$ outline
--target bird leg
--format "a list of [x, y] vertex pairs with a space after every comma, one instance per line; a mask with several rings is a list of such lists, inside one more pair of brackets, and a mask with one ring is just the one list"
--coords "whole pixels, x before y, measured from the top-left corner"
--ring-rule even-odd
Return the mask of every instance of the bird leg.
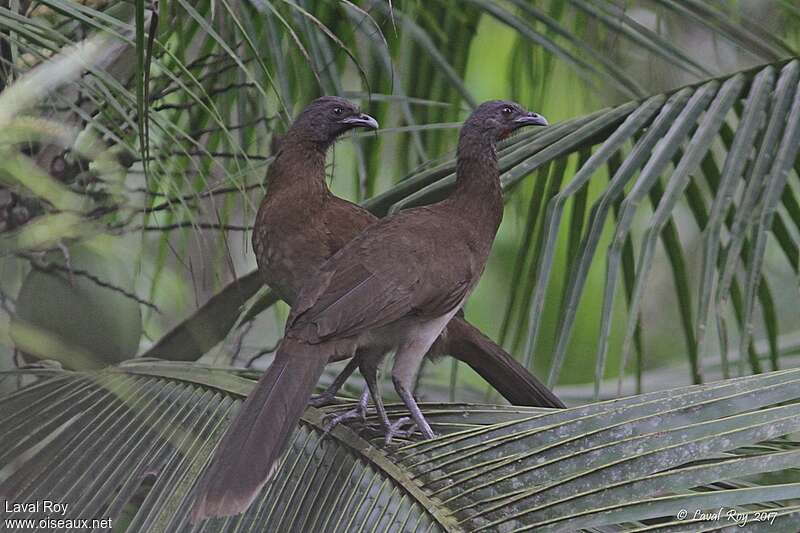
[[385, 409], [380, 388], [380, 383], [378, 379], [378, 370], [383, 357], [376, 358], [366, 357], [361, 358], [359, 365], [360, 370], [365, 379], [368, 388], [373, 399], [381, 427], [384, 433], [385, 444], [389, 445], [394, 437], [406, 437], [413, 433], [414, 428], [402, 429], [413, 421], [407, 417], [403, 417], [393, 422], [391, 422]]
[[325, 429], [328, 431], [341, 422], [356, 419], [365, 420], [368, 400], [371, 395], [378, 411], [379, 417], [382, 421], [381, 426], [385, 425], [382, 420], [387, 419], [377, 382], [378, 370], [386, 352], [382, 350], [359, 351], [342, 373], [352, 373], [353, 369], [358, 366], [367, 384], [363, 391], [356, 408], [341, 414], [330, 417]]
[[[356, 419], [365, 420], [369, 395], [373, 399], [381, 428], [384, 433], [386, 445], [390, 444], [393, 438], [398, 437], [406, 438], [418, 430], [427, 438], [433, 438], [435, 435], [422, 414], [408, 387], [404, 385], [405, 379], [393, 374], [393, 379], [396, 390], [411, 413], [412, 417], [403, 417], [393, 422], [389, 418], [384, 405], [380, 389], [378, 374], [385, 352], [361, 353], [352, 359], [336, 379], [323, 396], [336, 385], [340, 378], [342, 383], [347, 379], [357, 365], [366, 382], [366, 386], [361, 395], [358, 404], [355, 408], [340, 414], [329, 416], [325, 425], [325, 433], [340, 423]], [[415, 373], [411, 378], [410, 383], [414, 382]]]
[[[412, 393], [413, 387], [416, 381], [423, 358], [433, 341], [438, 336], [450, 317], [445, 315], [440, 320], [431, 322], [427, 328], [421, 328], [411, 340], [399, 347], [395, 356], [392, 372], [392, 380], [396, 391], [409, 411], [417, 428], [427, 440], [436, 436], [422, 414]], [[451, 311], [450, 316], [455, 313]]]
[[359, 368], [365, 380], [369, 392], [373, 399], [381, 427], [385, 430], [391, 426], [389, 419], [384, 406], [380, 389], [380, 384], [378, 378], [378, 372], [382, 357], [363, 357], [359, 363]]
[[336, 377], [327, 389], [322, 393], [311, 398], [308, 405], [315, 407], [320, 407], [331, 403], [336, 394], [350, 376], [358, 364], [357, 357], [353, 357], [348, 362], [346, 366]]
[[[397, 392], [410, 412], [413, 420], [416, 427], [425, 438], [430, 439], [436, 436], [424, 417], [413, 396], [409, 389], [397, 378], [393, 376], [393, 381]], [[407, 433], [414, 433], [412, 427]]]

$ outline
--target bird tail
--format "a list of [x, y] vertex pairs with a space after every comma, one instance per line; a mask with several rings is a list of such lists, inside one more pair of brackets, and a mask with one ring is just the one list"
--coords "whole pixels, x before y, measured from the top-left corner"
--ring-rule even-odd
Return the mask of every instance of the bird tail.
[[192, 524], [205, 518], [237, 514], [245, 511], [277, 469], [281, 456], [328, 360], [324, 345], [310, 345], [296, 340], [284, 338], [274, 361], [259, 381], [240, 409], [216, 450], [212, 459], [199, 481], [191, 516]]
[[523, 366], [498, 345], [464, 320], [456, 317], [447, 325], [447, 350], [450, 355], [461, 361], [465, 362], [512, 404], [516, 405], [558, 408], [565, 408], [564, 403], [550, 390]]

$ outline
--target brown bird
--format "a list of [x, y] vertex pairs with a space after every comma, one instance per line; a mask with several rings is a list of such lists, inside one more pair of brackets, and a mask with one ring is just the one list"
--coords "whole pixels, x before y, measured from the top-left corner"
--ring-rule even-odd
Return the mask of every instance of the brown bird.
[[[433, 205], [405, 210], [373, 223], [338, 251], [318, 269], [309, 268], [303, 288], [296, 294], [287, 282], [278, 288], [297, 295], [274, 361], [242, 406], [200, 482], [191, 520], [234, 514], [245, 510], [277, 468], [279, 459], [328, 360], [354, 356], [366, 380], [385, 431], [389, 436], [399, 428], [388, 420], [378, 388], [377, 369], [387, 352], [395, 350], [392, 377], [395, 388], [407, 407], [418, 429], [426, 438], [434, 435], [411, 393], [423, 357], [475, 287], [483, 271], [503, 213], [503, 207], [495, 143], [522, 126], [547, 124], [541, 116], [527, 112], [514, 102], [494, 101], [481, 104], [464, 124], [458, 143], [456, 185], [449, 198]], [[305, 151], [295, 151], [299, 143], [323, 153], [334, 138], [323, 134], [339, 132], [346, 118], [365, 124], [370, 120], [352, 109], [325, 98], [303, 112], [284, 140], [276, 165], [293, 163], [295, 171], [316, 172], [315, 165], [324, 163], [323, 155], [315, 160]], [[270, 196], [282, 189], [286, 201], [313, 206], [306, 219], [315, 218], [314, 206], [323, 206], [334, 198], [321, 183], [306, 183], [294, 199], [287, 179], [270, 183]], [[255, 239], [265, 255], [285, 268], [287, 248]], [[328, 117], [342, 116], [319, 125], [319, 112]], [[318, 236], [324, 241], [336, 233], [322, 231]], [[291, 224], [302, 224], [299, 215]]]
[[[292, 306], [305, 282], [316, 276], [320, 266], [378, 218], [360, 206], [335, 196], [330, 192], [325, 179], [325, 163], [327, 150], [343, 132], [356, 127], [376, 128], [378, 123], [345, 98], [323, 97], [314, 101], [302, 112], [282, 139], [267, 177], [267, 193], [256, 216], [253, 244], [262, 278], [283, 299]], [[499, 346], [462, 318], [455, 317], [430, 351], [432, 355], [448, 354], [466, 363], [513, 404], [563, 408], [564, 404], [525, 368]], [[324, 394], [314, 399], [313, 405], [321, 405], [330, 400], [356, 366], [356, 361], [352, 361]]]

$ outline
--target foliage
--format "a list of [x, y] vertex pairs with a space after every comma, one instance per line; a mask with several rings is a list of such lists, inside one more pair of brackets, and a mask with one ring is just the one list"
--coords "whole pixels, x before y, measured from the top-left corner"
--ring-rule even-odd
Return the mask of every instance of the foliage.
[[[777, 510], [776, 525], [797, 530], [796, 371], [776, 371], [795, 362], [799, 349], [796, 298], [800, 267], [800, 213], [797, 153], [800, 142], [799, 10], [790, 2], [766, 0], [754, 7], [735, 1], [466, 1], [230, 0], [190, 2], [15, 1], [0, 7], [0, 198], [1, 302], [9, 321], [30, 303], [19, 288], [45, 271], [111, 291], [141, 307], [144, 329], [132, 328], [144, 356], [183, 361], [236, 356], [248, 337], [262, 354], [279, 336], [284, 309], [259, 285], [247, 241], [270, 153], [269, 146], [303, 104], [319, 94], [342, 94], [358, 102], [384, 126], [375, 134], [361, 134], [334, 150], [333, 188], [379, 215], [442, 198], [453, 182], [455, 133], [467, 111], [486, 97], [513, 97], [544, 113], [554, 126], [508, 139], [499, 148], [508, 207], [492, 262], [466, 313], [530, 367], [548, 373], [550, 384], [593, 379], [595, 385], [568, 398], [582, 402], [618, 394], [605, 379], [633, 372], [636, 393], [663, 375], [648, 369], [669, 356], [687, 361], [683, 377], [700, 385], [718, 368], [720, 377], [758, 375], [587, 405], [559, 412], [470, 404], [428, 404], [425, 409], [442, 438], [383, 450], [369, 428], [338, 428], [327, 437], [320, 430], [323, 413], [309, 408], [279, 477], [252, 511], [227, 523], [231, 529], [342, 526], [420, 530], [704, 530], [719, 524], [675, 520], [679, 509]], [[252, 385], [252, 372], [143, 358], [101, 371], [21, 370], [0, 376], [0, 385], [14, 391], [0, 399], [0, 495], [69, 499], [85, 516], [114, 516], [133, 532], [184, 528], [189, 490], [231, 414]], [[23, 336], [2, 335], [5, 344], [77, 367], [86, 353], [46, 330], [23, 326]], [[138, 283], [130, 288], [100, 267], [73, 264], [71, 257], [80, 247], [127, 265]], [[450, 397], [469, 379], [453, 366], [449, 376], [428, 375], [437, 386], [449, 381]], [[102, 349], [111, 363], [129, 355], [113, 349]], [[648, 305], [661, 308], [656, 320], [647, 318]]]
[[[736, 520], [674, 519], [682, 509], [734, 509], [751, 517], [743, 531], [759, 531], [771, 526], [786, 531], [798, 527], [797, 503], [800, 499], [797, 445], [783, 436], [800, 429], [798, 382], [800, 371], [790, 370], [649, 394], [565, 410], [451, 404], [423, 406], [440, 438], [428, 441], [400, 443], [383, 450], [381, 434], [369, 425], [358, 430], [339, 426], [325, 435], [323, 412], [309, 407], [273, 482], [244, 515], [205, 522], [202, 531], [350, 531], [368, 529], [378, 531], [569, 531], [612, 527], [604, 530], [669, 531], [738, 525]], [[47, 371], [37, 383], [6, 398], [1, 425], [5, 429], [0, 454], [6, 460], [22, 454], [17, 471], [0, 484], [0, 493], [22, 502], [48, 497], [70, 502], [70, 515], [85, 517], [124, 516], [128, 531], [189, 531], [190, 489], [234, 412], [253, 384], [247, 372], [216, 369], [195, 364], [139, 361], [95, 373]], [[779, 471], [789, 472], [785, 482], [777, 483], [759, 475]], [[37, 442], [45, 443], [30, 457], [23, 452]], [[769, 516], [770, 526], [756, 516]]]
[[[32, 215], [4, 239], [7, 251], [19, 256], [107, 233], [117, 238], [95, 246], [109, 255], [138, 237], [145, 244], [135, 267], [151, 281], [138, 287], [157, 307], [145, 307], [145, 335], [161, 339], [145, 354], [174, 359], [196, 359], [257, 313], [237, 321], [235, 311], [258, 287], [246, 276], [202, 310], [164, 336], [160, 324], [181, 306], [170, 296], [176, 273], [197, 248], [203, 255], [202, 279], [229, 279], [247, 230], [261, 192], [259, 184], [269, 157], [265, 139], [283, 129], [298, 105], [321, 93], [340, 93], [360, 100], [385, 126], [377, 135], [359, 136], [352, 157], [337, 157], [338, 175], [352, 175], [338, 188], [378, 214], [416, 202], [434, 200], [452, 177], [453, 122], [478, 101], [469, 83], [471, 58], [481, 55], [480, 27], [490, 22], [510, 37], [511, 59], [507, 73], [486, 69], [486, 75], [512, 80], [510, 97], [546, 102], [563, 66], [583, 81], [575, 93], [600, 102], [633, 101], [567, 121], [543, 135], [514, 139], [503, 164], [512, 206], [511, 214], [525, 229], [519, 237], [517, 258], [497, 267], [512, 279], [499, 339], [531, 366], [534, 352], [551, 354], [550, 383], [554, 383], [568, 353], [580, 297], [605, 303], [594, 379], [597, 386], [603, 378], [607, 349], [627, 355], [635, 343], [637, 376], [645, 368], [643, 330], [638, 311], [656, 242], [665, 246], [675, 281], [674, 292], [694, 382], [701, 381], [700, 357], [709, 315], [721, 314], [719, 351], [727, 369], [730, 330], [724, 316], [731, 300], [736, 313], [739, 353], [748, 353], [752, 371], [759, 370], [750, 340], [758, 300], [775, 368], [781, 331], [774, 300], [761, 269], [770, 227], [793, 270], [797, 272], [796, 232], [800, 209], [792, 190], [795, 173], [777, 179], [769, 199], [761, 198], [758, 176], [776, 175], [764, 155], [753, 181], [751, 156], [728, 157], [738, 146], [766, 142], [756, 135], [766, 124], [753, 114], [745, 128], [738, 123], [754, 71], [744, 72], [716, 117], [701, 147], [684, 155], [680, 144], [689, 141], [714, 87], [703, 88], [693, 114], [681, 114], [664, 156], [648, 160], [634, 147], [664, 105], [676, 111], [688, 92], [645, 98], [652, 90], [613, 57], [633, 50], [693, 81], [719, 72], [718, 66], [686, 51], [613, 2], [554, 2], [543, 7], [520, 0], [504, 3], [469, 0], [462, 10], [451, 10], [445, 1], [422, 6], [414, 2], [240, 2], [160, 3], [156, 12], [143, 0], [134, 4], [51, 1], [1, 8], [0, 22], [8, 31], [4, 69], [10, 82], [58, 53], [68, 63], [73, 56], [62, 51], [65, 43], [79, 41], [85, 33], [102, 32], [95, 57], [80, 60], [88, 71], [65, 76], [55, 64], [32, 69], [48, 83], [9, 86], [6, 113], [17, 115], [31, 104], [52, 123], [71, 124], [55, 142], [39, 133], [10, 176], [21, 176], [27, 190], [12, 189], [15, 196], [35, 204]], [[659, 1], [647, 6], [666, 23], [688, 22], [760, 60], [774, 60], [795, 53], [791, 43], [764, 29], [761, 19], [741, 22], [733, 5]], [[613, 305], [618, 265], [610, 265], [605, 288], [589, 280], [597, 249], [609, 240], [606, 218], [613, 211], [616, 226], [627, 232], [643, 196], [629, 192], [632, 176], [650, 162], [648, 179], [639, 179], [655, 212], [663, 188], [669, 193], [651, 227], [645, 256], [631, 257], [638, 243], [634, 234], [608, 256], [621, 265], [631, 311], [621, 351], [622, 313]], [[705, 232], [704, 262], [696, 295], [691, 294], [694, 281], [674, 214], [688, 207], [698, 230]], [[786, 140], [784, 168], [794, 160], [789, 129], [775, 124], [770, 141]], [[31, 180], [31, 164], [61, 172], [41, 177], [51, 192]], [[599, 180], [622, 169], [613, 192], [599, 193]], [[104, 158], [77, 150], [88, 135]], [[735, 207], [740, 216], [734, 228], [719, 216]], [[773, 16], [796, 17], [794, 9], [772, 5]], [[558, 230], [562, 212], [570, 212], [569, 234]], [[618, 38], [626, 43], [600, 54], [597, 43], [612, 44]], [[741, 256], [749, 273], [741, 282], [735, 269]], [[81, 203], [83, 216], [76, 218], [66, 200]], [[737, 190], [744, 183], [752, 183], [746, 204]], [[382, 192], [388, 175], [406, 177]], [[726, 176], [723, 194], [715, 194], [720, 171]], [[625, 221], [617, 220], [618, 204], [625, 199]], [[763, 214], [747, 240], [748, 221]], [[554, 265], [570, 275], [551, 280]], [[783, 209], [775, 215], [775, 195], [781, 195]], [[581, 212], [594, 201], [598, 216]], [[562, 299], [546, 298], [561, 285]], [[504, 230], [497, 247], [512, 238]], [[727, 258], [717, 273], [719, 251]], [[711, 299], [718, 277], [725, 282]], [[727, 254], [730, 241], [740, 252]], [[537, 176], [535, 187], [522, 183]], [[222, 298], [225, 310], [213, 307]], [[591, 330], [582, 324], [582, 339]]]

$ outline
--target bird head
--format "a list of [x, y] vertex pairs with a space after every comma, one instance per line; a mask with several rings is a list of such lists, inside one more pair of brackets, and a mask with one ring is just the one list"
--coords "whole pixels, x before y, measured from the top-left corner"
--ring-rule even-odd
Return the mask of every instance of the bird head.
[[376, 129], [380, 126], [373, 117], [362, 112], [358, 106], [343, 98], [330, 96], [325, 96], [315, 100], [302, 111], [292, 126], [292, 130], [302, 132], [303, 136], [314, 142], [326, 147], [331, 144], [341, 135], [347, 131], [356, 128]]
[[549, 124], [544, 117], [536, 113], [528, 111], [518, 104], [512, 101], [495, 100], [485, 102], [478, 106], [464, 124], [464, 129], [476, 130], [494, 141], [505, 139], [520, 128], [527, 126], [545, 126]]

